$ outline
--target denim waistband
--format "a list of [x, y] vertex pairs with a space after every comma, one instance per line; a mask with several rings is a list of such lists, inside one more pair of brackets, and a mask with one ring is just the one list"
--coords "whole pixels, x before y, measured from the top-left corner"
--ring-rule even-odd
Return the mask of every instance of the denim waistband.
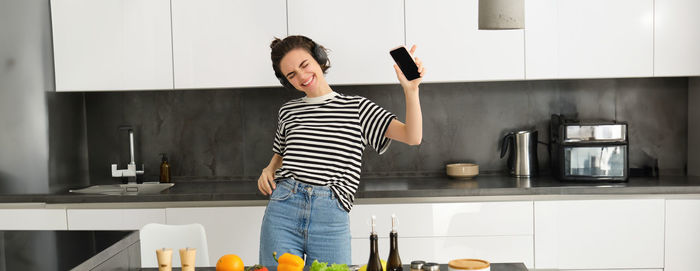
[[334, 194], [328, 186], [324, 186], [314, 185], [297, 181], [292, 178], [283, 178], [285, 179], [280, 179], [276, 181], [278, 186], [284, 186], [291, 190], [294, 194], [299, 191], [303, 191], [310, 194], [322, 197], [330, 196], [329, 197], [335, 198]]

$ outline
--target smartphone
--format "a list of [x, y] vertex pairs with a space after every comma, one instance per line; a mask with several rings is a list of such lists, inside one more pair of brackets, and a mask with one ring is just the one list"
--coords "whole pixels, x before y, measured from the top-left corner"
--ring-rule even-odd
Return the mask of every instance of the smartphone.
[[392, 49], [390, 53], [392, 57], [399, 67], [405, 76], [409, 81], [420, 77], [417, 66], [413, 60], [411, 56], [404, 46], [399, 46], [399, 47]]

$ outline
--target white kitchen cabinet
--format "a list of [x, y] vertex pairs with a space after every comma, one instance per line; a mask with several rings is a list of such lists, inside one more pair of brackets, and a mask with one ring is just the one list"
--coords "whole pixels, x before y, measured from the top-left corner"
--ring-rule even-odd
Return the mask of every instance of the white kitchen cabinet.
[[376, 216], [376, 230], [380, 238], [379, 242], [380, 256], [388, 257], [388, 236], [391, 226], [391, 215], [395, 213], [399, 220], [399, 250], [403, 261], [408, 262], [420, 259], [430, 261], [445, 262], [457, 258], [480, 258], [495, 262], [524, 262], [528, 268], [534, 267], [533, 243], [533, 201], [517, 201], [513, 202], [430, 203], [420, 204], [378, 204], [356, 205], [350, 213], [350, 221], [352, 236], [352, 260], [354, 264], [366, 263], [369, 253], [369, 222], [372, 215]]
[[525, 63], [526, 79], [574, 78], [641, 77], [654, 76], [654, 0], [525, 0]]
[[568, 269], [565, 271], [664, 271], [664, 269]]
[[165, 209], [159, 208], [154, 209], [67, 209], [68, 230], [137, 230], [149, 223], [156, 223], [165, 224]]
[[327, 78], [329, 84], [388, 84], [398, 83], [389, 51], [394, 47], [404, 44], [404, 13], [403, 0], [387, 0], [383, 1], [363, 0], [350, 1], [334, 0], [325, 1], [307, 0], [288, 1], [288, 29], [290, 35], [305, 35], [324, 47], [330, 49], [329, 56], [331, 67], [328, 71]]
[[0, 231], [7, 230], [66, 230], [68, 229], [66, 221], [66, 209], [0, 209]]
[[491, 80], [521, 80], [525, 79], [524, 62], [524, 30], [478, 30], [478, 0], [444, 0], [438, 1], [406, 0], [406, 42], [408, 46], [417, 45], [416, 55], [424, 61], [428, 70], [424, 82], [486, 81]]
[[666, 228], [665, 251], [665, 271], [696, 270], [700, 265], [700, 257], [697, 256], [700, 251], [700, 200], [694, 199], [675, 199], [666, 201]]
[[170, 5], [170, 0], [151, 0], [147, 1], [129, 0], [51, 0], [51, 9], [56, 89], [58, 91], [136, 90], [155, 89], [173, 89]]
[[654, 76], [696, 76], [700, 75], [700, 17], [698, 13], [700, 10], [700, 1], [694, 0], [655, 0], [654, 39], [655, 44], [654, 59]]
[[251, 207], [213, 207], [191, 208], [166, 208], [167, 224], [173, 225], [198, 223], [203, 225], [206, 231], [210, 262], [215, 264], [221, 256], [228, 254], [236, 254], [246, 263], [251, 265], [259, 262], [259, 245], [260, 229], [265, 209], [265, 206], [255, 206]]
[[267, 1], [221, 0], [172, 0], [172, 19], [174, 71], [174, 84], [176, 89], [201, 88], [280, 86], [271, 66], [269, 46], [274, 37], [284, 38], [287, 34], [286, 0]]
[[[422, 260], [430, 262], [446, 263], [453, 259], [468, 258], [484, 259], [490, 262], [522, 262], [529, 268], [533, 268], [533, 236], [477, 236], [455, 237], [403, 237], [399, 232], [399, 252], [402, 262], [407, 264], [414, 260]], [[351, 242], [352, 246], [352, 263], [361, 265], [366, 264], [369, 258], [369, 234], [364, 239], [353, 238]], [[389, 238], [379, 238], [378, 242], [380, 258], [387, 259], [389, 251]]]
[[380, 237], [388, 237], [391, 227], [391, 215], [395, 213], [399, 221], [398, 229], [402, 237], [464, 236], [505, 235], [533, 235], [533, 203], [529, 201], [516, 201], [514, 202], [482, 202], [460, 203], [432, 203], [410, 204], [379, 204], [355, 205], [350, 213], [352, 238], [366, 238], [370, 230], [369, 222], [372, 215], [376, 216], [376, 231]]
[[664, 268], [664, 199], [640, 199], [638, 200], [596, 200], [574, 201], [539, 201], [534, 204], [535, 269], [603, 269]]

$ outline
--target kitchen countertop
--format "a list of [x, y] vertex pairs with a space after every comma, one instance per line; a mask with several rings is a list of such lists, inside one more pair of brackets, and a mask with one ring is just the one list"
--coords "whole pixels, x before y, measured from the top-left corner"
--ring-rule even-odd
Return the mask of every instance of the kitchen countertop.
[[[686, 196], [696, 194], [700, 196], [700, 177], [672, 176], [630, 178], [628, 182], [616, 183], [612, 182], [592, 183], [581, 182], [575, 183], [564, 183], [550, 177], [543, 177], [527, 179], [498, 175], [481, 175], [471, 180], [452, 179], [445, 176], [363, 178], [356, 196], [356, 204], [383, 203], [402, 203], [468, 201], [555, 199], [597, 196], [605, 197], [636, 196], [643, 195]], [[63, 204], [110, 203], [114, 204], [125, 203], [137, 203], [142, 207], [157, 203], [167, 203], [166, 207], [175, 207], [179, 205], [191, 206], [195, 201], [208, 205], [243, 206], [265, 206], [268, 198], [258, 193], [256, 180], [229, 180], [223, 181], [195, 179], [175, 182], [175, 186], [158, 194], [142, 195], [115, 195], [77, 194], [66, 192], [50, 194], [0, 194], [0, 203], [26, 203]]]
[[[490, 271], [526, 271], [528, 270], [523, 263], [490, 263]], [[209, 270], [213, 271], [217, 268], [213, 267], [197, 267], [196, 270]], [[448, 267], [447, 264], [440, 264], [440, 271], [447, 271]], [[146, 271], [157, 271], [159, 268], [142, 268], [139, 270]], [[405, 264], [403, 270], [410, 270], [410, 266]], [[269, 267], [269, 271], [276, 271], [276, 269], [273, 265], [273, 267]], [[176, 268], [172, 268], [173, 271], [181, 270], [181, 268], [174, 267]]]
[[[137, 230], [132, 232], [116, 232], [124, 238], [118, 239], [105, 240], [108, 247], [104, 248], [100, 247], [93, 256], [92, 256], [72, 269], [76, 270], [142, 270], [146, 271], [155, 270], [159, 268], [139, 268], [140, 264], [140, 256], [139, 248], [140, 236]], [[490, 263], [490, 270], [495, 271], [527, 271], [526, 266], [522, 263]], [[215, 266], [209, 267], [196, 267], [196, 270], [216, 270]], [[440, 271], [448, 271], [447, 264], [440, 264]], [[403, 264], [403, 270], [410, 270], [410, 265]], [[268, 267], [270, 271], [276, 271], [276, 265]], [[182, 270], [177, 267], [172, 270]], [[118, 236], [113, 233], [112, 236]], [[210, 263], [214, 265], [217, 263]]]

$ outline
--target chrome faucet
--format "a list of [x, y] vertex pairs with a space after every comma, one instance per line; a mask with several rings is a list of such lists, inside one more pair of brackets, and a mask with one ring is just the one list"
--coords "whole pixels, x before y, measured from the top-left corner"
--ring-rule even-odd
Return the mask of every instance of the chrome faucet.
[[128, 130], [129, 135], [129, 139], [130, 157], [131, 160], [126, 169], [117, 169], [117, 164], [112, 164], [111, 167], [112, 177], [117, 177], [119, 178], [124, 177], [128, 177], [128, 183], [136, 183], [136, 175], [144, 175], [144, 166], [142, 163], [142, 170], [137, 170], [136, 167], [134, 153], [134, 142], [133, 129], [130, 127], [120, 127], [120, 130]]

